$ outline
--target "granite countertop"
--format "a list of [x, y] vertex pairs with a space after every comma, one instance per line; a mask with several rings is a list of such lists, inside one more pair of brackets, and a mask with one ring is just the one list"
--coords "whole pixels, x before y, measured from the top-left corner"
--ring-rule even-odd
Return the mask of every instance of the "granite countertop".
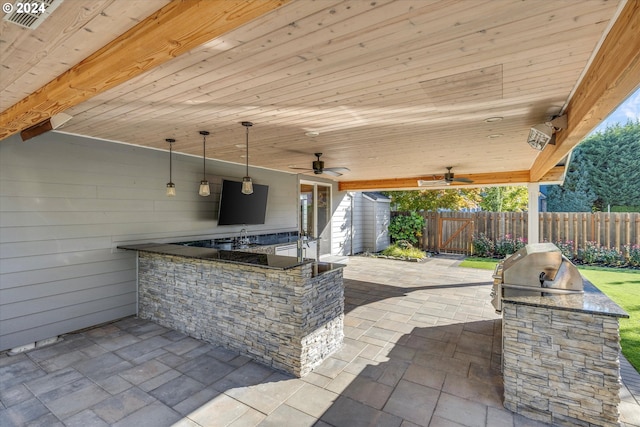
[[239, 250], [221, 250], [217, 249], [173, 244], [145, 243], [147, 244], [123, 245], [117, 247], [120, 249], [131, 250], [173, 256], [177, 256], [220, 262], [254, 266], [265, 268], [278, 269], [283, 270], [298, 267], [307, 264], [313, 264], [319, 266], [318, 271], [325, 272], [345, 267], [341, 264], [329, 263], [319, 263], [309, 259], [306, 259], [301, 262], [295, 257], [246, 252]]
[[503, 297], [503, 303], [511, 303], [517, 305], [523, 305], [539, 307], [583, 313], [596, 314], [613, 317], [628, 318], [629, 316], [624, 310], [587, 280], [585, 279], [583, 284], [584, 286], [584, 293], [561, 295], [535, 296], [525, 296]]

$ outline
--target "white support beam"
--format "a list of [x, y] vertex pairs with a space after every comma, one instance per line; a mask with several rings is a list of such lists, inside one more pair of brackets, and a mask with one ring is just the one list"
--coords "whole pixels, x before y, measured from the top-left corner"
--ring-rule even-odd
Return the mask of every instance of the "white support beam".
[[539, 243], [539, 198], [540, 184], [536, 182], [527, 184], [528, 190], [528, 236], [527, 243]]

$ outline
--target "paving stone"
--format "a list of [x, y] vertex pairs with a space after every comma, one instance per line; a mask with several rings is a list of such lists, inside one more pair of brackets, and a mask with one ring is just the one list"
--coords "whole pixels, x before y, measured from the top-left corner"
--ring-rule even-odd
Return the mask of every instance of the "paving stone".
[[144, 407], [113, 424], [112, 427], [169, 427], [182, 418], [177, 412], [159, 402], [154, 402]]
[[314, 372], [318, 374], [323, 375], [330, 378], [334, 378], [347, 366], [347, 362], [332, 357], [328, 357], [321, 365], [314, 369]]
[[118, 375], [127, 381], [133, 384], [139, 384], [149, 380], [169, 370], [170, 368], [162, 363], [155, 360], [150, 360], [142, 364], [120, 372]]
[[39, 365], [49, 373], [58, 371], [67, 367], [71, 367], [83, 361], [90, 360], [90, 356], [87, 355], [80, 350], [76, 350], [66, 353], [58, 354], [55, 356], [39, 361]]
[[116, 351], [115, 354], [126, 360], [134, 360], [144, 356], [151, 352], [167, 345], [171, 344], [171, 341], [161, 336], [153, 336], [151, 338], [131, 344]]
[[171, 369], [145, 382], [138, 385], [139, 388], [147, 392], [153, 390], [174, 379], [181, 376], [183, 374], [173, 369]]
[[7, 409], [0, 411], [0, 426], [23, 426], [49, 413], [49, 411], [37, 398], [31, 398], [31, 399], [18, 403]]
[[509, 411], [503, 408], [503, 409], [488, 407], [487, 410], [487, 427], [514, 427], [513, 414]]
[[34, 396], [25, 386], [24, 384], [19, 384], [12, 387], [5, 388], [3, 383], [1, 388], [0, 386], [0, 401], [7, 408], [19, 403], [26, 401], [33, 398]]
[[[185, 338], [167, 345], [162, 348], [172, 353], [177, 355], [181, 355], [189, 352], [190, 351], [203, 345], [203, 342], [202, 342], [190, 337]], [[169, 339], [165, 333], [162, 337]]]
[[3, 388], [10, 388], [21, 383], [27, 382], [34, 379], [45, 376], [47, 373], [32, 361], [26, 358], [22, 358], [13, 363], [7, 364], [0, 367], [0, 382]]
[[430, 419], [434, 411], [440, 394], [439, 390], [434, 389], [410, 382], [402, 380], [395, 389], [383, 409], [385, 411], [420, 425], [424, 425], [425, 421]]
[[109, 425], [92, 411], [90, 410], [85, 410], [68, 418], [64, 420], [65, 427], [108, 427]]
[[103, 379], [117, 374], [132, 367], [133, 365], [119, 357], [114, 353], [109, 352], [99, 356], [98, 357], [83, 361], [75, 365], [75, 369], [84, 374], [88, 377], [94, 379]]
[[114, 351], [133, 344], [141, 341], [140, 338], [128, 333], [122, 333], [115, 336], [107, 336], [94, 339], [94, 342], [101, 347], [109, 351]]
[[201, 355], [177, 367], [176, 369], [186, 375], [206, 385], [209, 385], [224, 377], [233, 371], [233, 367], [214, 358], [207, 355]]
[[181, 375], [174, 379], [165, 383], [151, 391], [150, 394], [167, 405], [171, 407], [186, 399], [193, 394], [194, 394], [205, 388], [204, 384], [184, 375]]
[[125, 391], [102, 401], [92, 407], [93, 412], [97, 414], [102, 419], [110, 423], [114, 423], [127, 416], [137, 410], [149, 404], [156, 399], [136, 387], [133, 387]]
[[265, 414], [269, 414], [285, 401], [302, 386], [305, 385], [304, 381], [294, 378], [289, 375], [284, 373], [276, 372], [259, 384], [249, 387], [236, 388], [225, 391], [226, 394]]
[[440, 390], [444, 384], [446, 373], [436, 370], [430, 369], [429, 367], [415, 364], [411, 364], [407, 369], [403, 377], [405, 380], [425, 386], [433, 389]]
[[394, 388], [390, 386], [364, 378], [356, 378], [341, 394], [372, 407], [380, 410], [386, 403]]
[[66, 368], [54, 372], [34, 380], [30, 381], [25, 384], [31, 392], [37, 395], [41, 395], [62, 385], [76, 381], [84, 377], [82, 374], [73, 368]]
[[259, 425], [261, 427], [280, 427], [285, 426], [310, 427], [314, 426], [317, 421], [315, 417], [310, 416], [287, 405], [281, 405], [273, 412], [266, 417]]
[[329, 391], [311, 384], [306, 384], [290, 397], [286, 400], [286, 404], [303, 412], [317, 418], [321, 417], [335, 402], [338, 398], [339, 394]]
[[250, 407], [249, 410], [236, 419], [227, 426], [229, 427], [255, 427], [266, 418], [266, 415]]
[[119, 393], [132, 387], [133, 385], [119, 376], [115, 375], [110, 377], [102, 379], [94, 380], [96, 384], [97, 384], [112, 395], [120, 394]]
[[484, 427], [487, 413], [487, 406], [465, 399], [445, 393], [442, 393], [437, 403], [434, 415], [460, 424], [469, 427]]
[[188, 418], [194, 421], [200, 425], [209, 427], [225, 426], [237, 419], [250, 410], [250, 407], [224, 394], [220, 394], [189, 414]]
[[478, 381], [459, 375], [447, 374], [441, 391], [466, 399], [472, 400], [481, 404], [498, 408], [503, 408], [502, 404], [503, 388], [501, 384], [490, 384]]
[[47, 407], [58, 417], [61, 419], [67, 418], [77, 413], [90, 408], [94, 405], [110, 397], [108, 393], [93, 383], [76, 391], [65, 395], [57, 399], [51, 401], [47, 403]]
[[371, 426], [382, 427], [397, 427], [401, 425], [402, 421], [401, 417], [385, 412], [377, 410], [361, 403], [345, 397], [341, 397], [322, 415], [321, 420], [333, 426], [356, 427], [367, 427]]
[[50, 413], [47, 413], [39, 418], [28, 423], [27, 426], [30, 427], [66, 427], [57, 417]]
[[196, 410], [203, 405], [217, 397], [221, 393], [217, 390], [211, 386], [203, 389], [191, 395], [171, 408], [183, 415], [188, 416], [192, 412]]
[[224, 391], [228, 389], [239, 387], [244, 387], [258, 384], [274, 373], [274, 370], [258, 363], [254, 362], [249, 362], [234, 370], [214, 384], [215, 388], [220, 391]]

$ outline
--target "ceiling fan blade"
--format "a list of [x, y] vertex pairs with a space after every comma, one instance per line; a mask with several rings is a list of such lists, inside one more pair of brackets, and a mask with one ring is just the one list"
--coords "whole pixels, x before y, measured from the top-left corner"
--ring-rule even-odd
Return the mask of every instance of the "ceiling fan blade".
[[473, 183], [473, 180], [472, 180], [468, 178], [453, 178], [452, 181], [454, 182], [469, 183]]
[[332, 167], [330, 168], [326, 168], [322, 169], [325, 171], [329, 170], [330, 171], [337, 172], [341, 173], [350, 172], [350, 169], [345, 167]]
[[447, 182], [446, 181], [442, 179], [437, 179], [439, 180], [418, 180], [418, 186], [423, 187], [427, 187], [445, 184]]
[[309, 172], [313, 171], [313, 169], [307, 168], [292, 167], [288, 167], [291, 169], [296, 170], [306, 171]]
[[325, 168], [322, 172], [322, 173], [333, 176], [340, 176], [343, 174], [341, 173], [331, 169], [336, 169], [334, 168]]

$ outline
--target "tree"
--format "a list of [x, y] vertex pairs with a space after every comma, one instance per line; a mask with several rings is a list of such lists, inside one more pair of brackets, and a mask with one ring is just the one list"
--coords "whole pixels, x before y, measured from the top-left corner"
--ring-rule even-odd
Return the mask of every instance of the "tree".
[[554, 186], [548, 191], [548, 211], [563, 211], [567, 212], [578, 211], [606, 210], [608, 205], [640, 206], [640, 155], [640, 121], [630, 121], [625, 125], [616, 124], [592, 135], [574, 149], [563, 187]]
[[477, 208], [479, 199], [479, 189], [463, 189], [427, 190], [394, 191], [384, 192], [387, 196], [391, 197], [392, 203], [398, 211], [435, 211], [439, 209], [459, 210], [465, 208]]
[[564, 185], [557, 185], [551, 186], [547, 194], [547, 210], [551, 212], [591, 212], [597, 196], [590, 186], [590, 181], [588, 177], [588, 169], [582, 166], [585, 162], [583, 153], [579, 150], [575, 150], [572, 156], [567, 172]]
[[483, 188], [481, 192], [482, 198], [480, 202], [480, 206], [484, 211], [495, 212], [517, 212], [526, 211], [528, 207], [528, 190], [526, 186], [503, 186], [499, 187], [491, 187]]
[[603, 132], [598, 132], [586, 140], [580, 148], [587, 160], [590, 183], [597, 197], [594, 205], [601, 210], [606, 209], [607, 205], [621, 205], [636, 206], [640, 205], [640, 144], [640, 122], [628, 122], [625, 126], [617, 125], [608, 128]]

